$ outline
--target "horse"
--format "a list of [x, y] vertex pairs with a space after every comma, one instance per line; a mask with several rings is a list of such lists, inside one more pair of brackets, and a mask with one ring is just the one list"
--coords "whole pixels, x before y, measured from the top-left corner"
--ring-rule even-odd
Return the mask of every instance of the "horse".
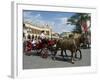
[[66, 53], [66, 49], [67, 50], [71, 51], [71, 63], [74, 64], [74, 56], [76, 53], [78, 49], [81, 53], [80, 48], [80, 44], [84, 41], [82, 40], [83, 38], [82, 34], [81, 34], [76, 37], [74, 37], [66, 39], [59, 39], [56, 44], [56, 48], [54, 54], [53, 53], [53, 58], [55, 61], [55, 57], [59, 48], [61, 48], [61, 53], [62, 55], [64, 50]]

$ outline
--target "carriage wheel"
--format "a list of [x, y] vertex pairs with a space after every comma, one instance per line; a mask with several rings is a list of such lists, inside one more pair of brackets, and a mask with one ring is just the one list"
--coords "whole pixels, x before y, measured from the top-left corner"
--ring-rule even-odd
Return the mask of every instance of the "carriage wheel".
[[75, 58], [81, 60], [82, 58], [81, 50], [79, 49], [76, 50]]
[[48, 50], [45, 48], [43, 48], [41, 52], [41, 57], [43, 58], [47, 58], [48, 56]]

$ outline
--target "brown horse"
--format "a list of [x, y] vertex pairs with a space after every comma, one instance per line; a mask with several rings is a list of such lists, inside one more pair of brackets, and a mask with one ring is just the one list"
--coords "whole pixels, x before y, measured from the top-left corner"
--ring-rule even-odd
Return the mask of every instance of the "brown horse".
[[66, 53], [66, 49], [67, 50], [71, 51], [71, 62], [74, 63], [74, 56], [76, 53], [78, 49], [81, 53], [80, 48], [80, 44], [84, 41], [82, 40], [83, 38], [82, 34], [81, 34], [76, 37], [72, 37], [68, 39], [62, 39], [61, 41], [61, 39], [57, 41], [56, 48], [54, 53], [53, 58], [55, 61], [55, 57], [59, 48], [61, 48], [61, 53], [62, 55], [64, 50]]

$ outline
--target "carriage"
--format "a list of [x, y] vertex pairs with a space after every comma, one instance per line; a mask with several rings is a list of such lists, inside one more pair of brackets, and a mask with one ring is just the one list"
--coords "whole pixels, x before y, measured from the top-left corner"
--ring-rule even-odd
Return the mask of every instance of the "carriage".
[[24, 41], [24, 46], [23, 44], [24, 49], [25, 50], [23, 50], [25, 54], [30, 56], [31, 54], [32, 56], [32, 51], [35, 51], [35, 53], [43, 58], [47, 58], [48, 56], [49, 51], [51, 51], [55, 48], [52, 47], [55, 45], [56, 41], [54, 40], [47, 40], [47, 43], [44, 43], [40, 41], [38, 43], [34, 43], [34, 45], [33, 45], [31, 40], [26, 40], [28, 41]]
[[[60, 54], [62, 54], [64, 50], [65, 53], [65, 50], [70, 50], [71, 52], [71, 56], [72, 64], [73, 62], [74, 64], [73, 59], [76, 58], [80, 60], [82, 59], [82, 56], [80, 46], [81, 43], [84, 43], [85, 39], [83, 34], [79, 34], [76, 38], [62, 39], [63, 40], [59, 42], [60, 39], [56, 40], [52, 40], [51, 38], [51, 40], [47, 40], [47, 44], [41, 43], [43, 42], [36, 43], [34, 47], [33, 46], [31, 41], [29, 40], [30, 41], [25, 41], [26, 43], [25, 47], [26, 46], [24, 49], [26, 49], [23, 51], [26, 51], [25, 54], [27, 51], [28, 55], [32, 55], [29, 53], [33, 50], [35, 50], [37, 54], [38, 55], [39, 55], [43, 58], [47, 58], [48, 56], [48, 51], [51, 51], [51, 55], [54, 56], [51, 58], [55, 59], [55, 55], [57, 54], [57, 50], [59, 50], [59, 47], [62, 53]], [[53, 46], [56, 44], [56, 47]], [[73, 53], [75, 53], [75, 57], [74, 54]], [[53, 50], [53, 55], [52, 53]]]

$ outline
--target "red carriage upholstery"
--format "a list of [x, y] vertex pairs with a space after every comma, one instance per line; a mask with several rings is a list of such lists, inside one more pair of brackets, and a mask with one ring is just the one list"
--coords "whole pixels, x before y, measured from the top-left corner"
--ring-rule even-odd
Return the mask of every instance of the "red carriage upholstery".
[[32, 43], [29, 41], [27, 41], [27, 46], [26, 44], [27, 48], [27, 51], [31, 51], [32, 49]]
[[55, 40], [49, 40], [48, 42], [48, 46], [51, 46], [55, 44], [56, 43]]

